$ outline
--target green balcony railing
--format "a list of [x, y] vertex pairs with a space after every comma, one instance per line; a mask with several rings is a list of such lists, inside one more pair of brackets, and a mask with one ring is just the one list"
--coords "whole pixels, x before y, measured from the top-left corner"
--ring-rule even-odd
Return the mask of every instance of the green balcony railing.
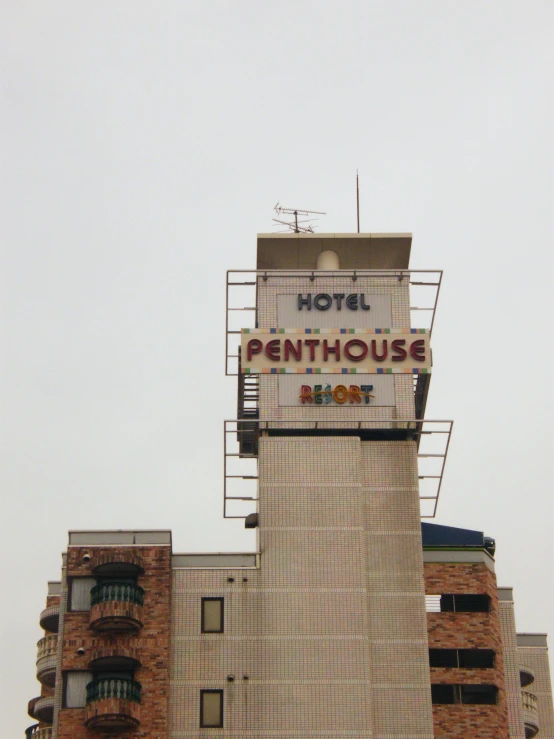
[[86, 701], [87, 705], [95, 701], [104, 699], [113, 698], [128, 700], [138, 703], [141, 703], [141, 684], [133, 680], [125, 678], [105, 678], [92, 681], [86, 685]]
[[108, 581], [94, 586], [91, 590], [91, 605], [93, 606], [100, 603], [110, 601], [118, 601], [131, 602], [141, 606], [143, 605], [144, 595], [144, 590], [139, 586], [132, 583], [128, 583], [113, 581]]

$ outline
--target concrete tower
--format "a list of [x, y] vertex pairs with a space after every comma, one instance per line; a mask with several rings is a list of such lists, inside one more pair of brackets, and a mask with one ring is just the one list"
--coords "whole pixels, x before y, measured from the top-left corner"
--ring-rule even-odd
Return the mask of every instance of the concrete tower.
[[259, 663], [262, 670], [255, 700], [261, 709], [250, 724], [260, 737], [267, 730], [286, 737], [434, 737], [429, 675], [418, 478], [418, 437], [413, 374], [428, 383], [430, 367], [428, 332], [411, 333], [408, 261], [411, 242], [410, 235], [314, 235], [258, 236], [257, 327], [242, 336], [240, 373], [249, 377], [256, 373], [259, 386], [259, 541], [260, 559], [258, 613], [261, 633]]

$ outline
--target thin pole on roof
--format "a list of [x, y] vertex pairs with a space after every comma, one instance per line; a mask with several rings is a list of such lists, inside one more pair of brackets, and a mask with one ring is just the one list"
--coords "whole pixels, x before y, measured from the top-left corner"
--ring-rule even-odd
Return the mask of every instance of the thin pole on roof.
[[360, 233], [360, 216], [359, 195], [359, 182], [358, 171], [357, 169], [356, 176], [356, 189], [357, 211], [357, 232]]

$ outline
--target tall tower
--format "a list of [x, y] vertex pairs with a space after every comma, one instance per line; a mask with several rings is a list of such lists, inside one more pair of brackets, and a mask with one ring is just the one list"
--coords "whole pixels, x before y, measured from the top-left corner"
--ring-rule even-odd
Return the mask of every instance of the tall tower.
[[[257, 700], [266, 708], [251, 728], [278, 731], [280, 736], [416, 737], [433, 739], [433, 725], [428, 661], [418, 476], [418, 449], [431, 364], [428, 328], [412, 327], [410, 304], [410, 235], [336, 234], [260, 235], [257, 241], [255, 326], [242, 331], [239, 364], [239, 433], [241, 454], [258, 453], [258, 513], [260, 562], [258, 615], [262, 634], [260, 663], [266, 665]], [[248, 392], [260, 401], [255, 409]]]

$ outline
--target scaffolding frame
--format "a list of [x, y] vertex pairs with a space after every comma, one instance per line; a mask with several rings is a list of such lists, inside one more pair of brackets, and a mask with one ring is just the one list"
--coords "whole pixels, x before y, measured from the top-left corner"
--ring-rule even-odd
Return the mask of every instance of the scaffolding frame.
[[[432, 494], [423, 495], [419, 494], [419, 501], [431, 501], [431, 513], [421, 513], [422, 519], [435, 518], [453, 426], [453, 420], [402, 419], [391, 421], [360, 421], [356, 422], [340, 421], [307, 421], [277, 420], [261, 421], [250, 418], [224, 420], [224, 464], [223, 511], [224, 518], [235, 519], [243, 519], [249, 514], [233, 515], [228, 512], [228, 501], [236, 501], [257, 503], [259, 499], [257, 482], [255, 495], [230, 495], [231, 480], [259, 480], [258, 459], [258, 439], [263, 435], [272, 436], [299, 436], [346, 435], [364, 437], [381, 435], [383, 439], [415, 440], [417, 444], [417, 453], [418, 463], [425, 459], [438, 460], [438, 468], [434, 474], [420, 474], [418, 465], [418, 482], [429, 481], [435, 488]], [[443, 443], [436, 451], [421, 451], [422, 441], [426, 436], [434, 436]], [[255, 463], [256, 475], [249, 468], [235, 475], [232, 466], [240, 467], [242, 462], [246, 462], [248, 466], [252, 467], [252, 459]]]

